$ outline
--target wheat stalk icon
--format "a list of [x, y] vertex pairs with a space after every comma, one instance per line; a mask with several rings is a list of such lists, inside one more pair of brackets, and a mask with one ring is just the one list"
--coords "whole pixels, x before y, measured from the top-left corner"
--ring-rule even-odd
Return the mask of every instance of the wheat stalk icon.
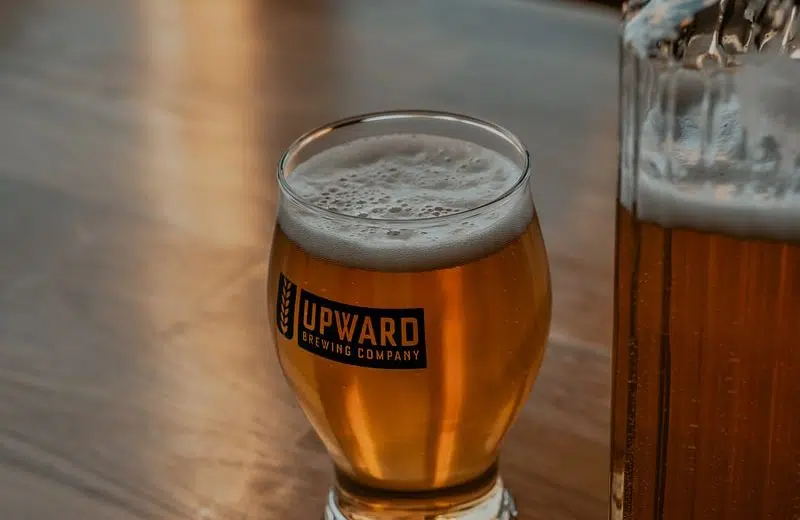
[[294, 285], [285, 278], [282, 278], [282, 286], [280, 294], [280, 313], [279, 326], [284, 335], [287, 335], [289, 330], [289, 319], [291, 289]]

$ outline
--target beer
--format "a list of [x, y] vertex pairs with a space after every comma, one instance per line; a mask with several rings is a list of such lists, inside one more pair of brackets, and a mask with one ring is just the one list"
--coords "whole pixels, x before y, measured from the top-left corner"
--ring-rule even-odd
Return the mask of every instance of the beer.
[[281, 202], [271, 256], [268, 298], [281, 366], [304, 411], [332, 457], [337, 471], [339, 491], [363, 501], [419, 496], [443, 506], [479, 496], [495, 485], [498, 450], [502, 439], [526, 399], [542, 360], [550, 321], [551, 300], [547, 258], [527, 182], [520, 184], [521, 168], [497, 152], [470, 142], [433, 135], [394, 134], [354, 140], [323, 151], [295, 167], [286, 180], [295, 196], [323, 211], [286, 198]]
[[699, 183], [688, 191], [645, 170], [639, 174], [635, 205], [623, 188], [617, 212], [616, 302], [612, 439], [612, 518], [637, 520], [800, 519], [800, 266], [800, 202], [795, 194], [770, 195], [749, 190], [736, 191]]

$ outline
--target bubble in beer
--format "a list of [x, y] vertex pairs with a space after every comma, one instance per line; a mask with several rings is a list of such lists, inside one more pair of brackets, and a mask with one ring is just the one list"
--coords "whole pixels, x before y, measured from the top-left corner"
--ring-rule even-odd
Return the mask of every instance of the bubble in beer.
[[496, 203], [492, 211], [467, 211], [496, 201], [515, 187], [523, 174], [520, 167], [502, 154], [468, 141], [420, 134], [394, 134], [377, 137], [359, 139], [324, 151], [298, 165], [286, 178], [293, 193], [304, 202], [340, 216], [311, 211], [282, 198], [278, 220], [282, 230], [302, 248], [315, 255], [355, 267], [385, 270], [417, 270], [434, 269], [467, 261], [489, 254], [519, 236], [533, 217], [533, 205], [529, 192], [524, 188]]

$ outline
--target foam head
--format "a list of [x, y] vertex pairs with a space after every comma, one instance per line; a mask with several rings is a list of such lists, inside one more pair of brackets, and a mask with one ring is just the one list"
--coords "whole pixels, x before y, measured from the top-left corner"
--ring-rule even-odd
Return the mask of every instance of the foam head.
[[377, 137], [361, 138], [323, 151], [296, 166], [286, 179], [291, 191], [305, 204], [298, 204], [289, 197], [282, 197], [278, 217], [280, 227], [298, 246], [315, 256], [354, 267], [378, 270], [425, 270], [460, 264], [488, 254], [518, 237], [533, 218], [533, 202], [525, 185], [506, 197], [501, 197], [517, 186], [524, 172], [508, 158], [492, 150], [464, 140], [420, 134], [391, 134]]
[[635, 201], [638, 218], [667, 227], [682, 227], [741, 236], [800, 241], [800, 161], [797, 134], [792, 128], [790, 110], [779, 117], [763, 108], [756, 88], [744, 88], [740, 77], [761, 73], [772, 79], [761, 81], [761, 85], [775, 83], [785, 90], [785, 81], [764, 69], [736, 72], [736, 90], [727, 93], [703, 71], [681, 70], [670, 78], [676, 97], [674, 112], [668, 113], [660, 103], [650, 107], [638, 132], [640, 155], [638, 167], [633, 164], [633, 142], [637, 137], [637, 127], [625, 119], [620, 196], [623, 205], [631, 210]]

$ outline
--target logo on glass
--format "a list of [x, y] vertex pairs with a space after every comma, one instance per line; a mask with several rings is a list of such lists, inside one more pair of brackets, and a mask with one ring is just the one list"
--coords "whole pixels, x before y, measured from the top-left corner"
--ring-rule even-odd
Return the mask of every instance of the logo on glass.
[[356, 366], [386, 369], [421, 369], [427, 366], [425, 335], [424, 312], [421, 308], [396, 308], [388, 309], [354, 306], [327, 299], [305, 290], [299, 290], [299, 302], [296, 306], [298, 287], [281, 273], [279, 280], [276, 310], [277, 328], [287, 340], [295, 338], [295, 315], [298, 314], [296, 335], [298, 347], [332, 361]]
[[294, 326], [295, 304], [297, 286], [291, 282], [282, 274], [280, 274], [276, 310], [277, 315], [276, 318], [277, 328], [284, 337], [289, 340], [293, 339], [294, 335]]

